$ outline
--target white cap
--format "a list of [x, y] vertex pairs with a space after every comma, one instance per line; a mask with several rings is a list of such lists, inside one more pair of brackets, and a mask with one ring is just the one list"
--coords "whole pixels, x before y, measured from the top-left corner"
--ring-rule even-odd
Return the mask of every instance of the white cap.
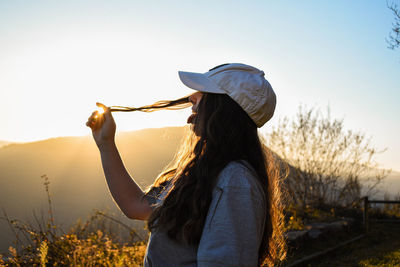
[[273, 116], [276, 104], [276, 96], [270, 84], [264, 77], [264, 72], [254, 67], [248, 65], [237, 63], [231, 63], [218, 66], [205, 73], [196, 73], [179, 71], [179, 76], [181, 80], [187, 87], [203, 92], [229, 95], [234, 101], [238, 103], [254, 122], [259, 127], [263, 126]]

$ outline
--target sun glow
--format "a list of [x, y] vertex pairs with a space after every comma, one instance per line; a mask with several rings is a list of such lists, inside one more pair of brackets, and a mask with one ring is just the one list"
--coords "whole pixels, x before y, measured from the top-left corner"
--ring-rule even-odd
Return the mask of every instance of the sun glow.
[[98, 117], [103, 115], [105, 111], [106, 110], [102, 107], [99, 107], [94, 111], [98, 113], [93, 117], [97, 119]]
[[100, 115], [104, 113], [105, 111], [106, 110], [102, 107], [98, 107], [97, 109], [98, 115]]

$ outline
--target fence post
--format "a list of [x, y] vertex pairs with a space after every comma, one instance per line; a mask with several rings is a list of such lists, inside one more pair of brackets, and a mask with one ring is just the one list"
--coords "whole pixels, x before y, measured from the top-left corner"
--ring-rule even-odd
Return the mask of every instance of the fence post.
[[364, 229], [367, 234], [369, 230], [368, 210], [368, 196], [366, 196], [362, 199], [364, 199], [364, 204], [363, 217]]

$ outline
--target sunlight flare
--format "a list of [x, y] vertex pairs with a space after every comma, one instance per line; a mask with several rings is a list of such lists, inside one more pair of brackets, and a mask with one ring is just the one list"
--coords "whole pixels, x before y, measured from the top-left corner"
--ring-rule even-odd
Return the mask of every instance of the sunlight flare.
[[105, 111], [106, 110], [102, 107], [98, 107], [97, 109], [98, 113], [98, 115], [100, 115], [104, 113]]
[[94, 117], [95, 118], [97, 118], [103, 114], [104, 114], [105, 110], [103, 107], [99, 107], [96, 109], [97, 113]]

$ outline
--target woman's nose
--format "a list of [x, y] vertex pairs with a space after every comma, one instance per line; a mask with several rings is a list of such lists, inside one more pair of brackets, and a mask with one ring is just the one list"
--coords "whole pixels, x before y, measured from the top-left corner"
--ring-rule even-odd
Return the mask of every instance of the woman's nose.
[[197, 92], [189, 96], [189, 101], [191, 102], [193, 106], [192, 105], [192, 110], [196, 109], [201, 99], [202, 95], [200, 92]]

